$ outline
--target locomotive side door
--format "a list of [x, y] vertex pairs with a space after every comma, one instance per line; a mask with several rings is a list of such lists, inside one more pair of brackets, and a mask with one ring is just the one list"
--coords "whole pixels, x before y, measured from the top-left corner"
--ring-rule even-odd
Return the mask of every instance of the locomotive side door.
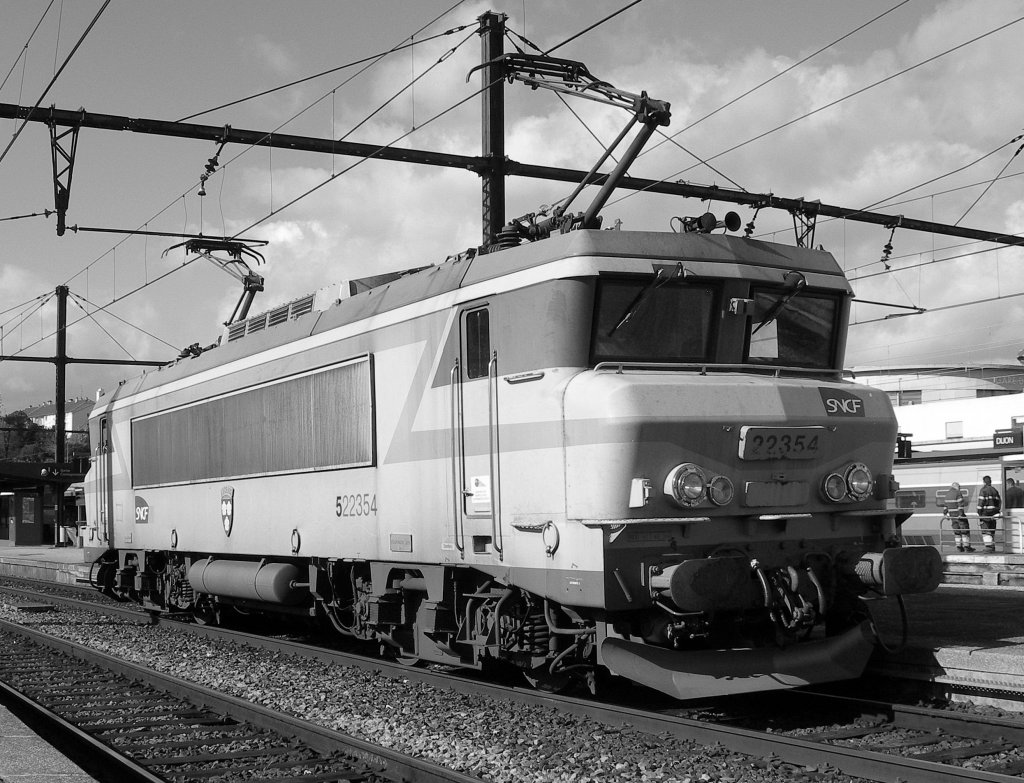
[[96, 493], [95, 526], [98, 544], [110, 546], [112, 539], [113, 509], [113, 498], [112, 463], [113, 454], [109, 416], [104, 416], [100, 421], [100, 436], [95, 451], [96, 481]]
[[502, 543], [500, 526], [500, 469], [498, 433], [497, 365], [498, 357], [492, 341], [489, 309], [486, 305], [466, 309], [460, 315], [460, 358], [454, 374], [457, 420], [455, 430], [457, 517], [456, 543], [464, 556], [487, 554], [502, 556]]

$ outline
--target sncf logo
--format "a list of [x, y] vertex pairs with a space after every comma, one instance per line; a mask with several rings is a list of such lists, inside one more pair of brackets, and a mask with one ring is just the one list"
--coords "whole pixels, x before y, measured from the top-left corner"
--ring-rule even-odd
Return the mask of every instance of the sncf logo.
[[827, 415], [831, 416], [854, 417], [865, 417], [865, 412], [864, 400], [856, 395], [840, 390], [819, 388], [823, 404]]
[[146, 500], [140, 496], [135, 496], [135, 519], [136, 523], [144, 524], [150, 522], [150, 508]]

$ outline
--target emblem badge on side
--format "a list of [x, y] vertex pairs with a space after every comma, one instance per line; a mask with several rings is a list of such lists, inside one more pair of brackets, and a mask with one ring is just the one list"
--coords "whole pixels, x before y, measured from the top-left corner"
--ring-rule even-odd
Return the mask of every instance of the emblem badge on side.
[[135, 519], [136, 523], [148, 523], [150, 520], [150, 507], [147, 501], [142, 497], [137, 495], [135, 498]]
[[221, 491], [221, 516], [223, 528], [226, 536], [230, 536], [233, 524], [234, 500], [233, 502], [234, 490], [232, 487], [224, 487]]

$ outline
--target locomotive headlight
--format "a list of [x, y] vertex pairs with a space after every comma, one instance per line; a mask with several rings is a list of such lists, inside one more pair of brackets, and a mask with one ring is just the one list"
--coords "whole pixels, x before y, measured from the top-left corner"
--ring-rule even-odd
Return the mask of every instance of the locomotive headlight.
[[666, 478], [663, 492], [683, 507], [692, 507], [702, 502], [707, 497], [707, 480], [703, 470], [698, 466], [692, 463], [685, 463], [672, 469]]
[[715, 505], [724, 506], [731, 502], [735, 493], [733, 483], [729, 478], [719, 475], [712, 478], [709, 483], [708, 490], [708, 495], [710, 499]]
[[862, 463], [854, 463], [846, 470], [845, 481], [851, 498], [856, 501], [860, 501], [869, 497], [873, 489], [873, 477], [867, 466]]
[[824, 480], [822, 486], [822, 491], [826, 498], [833, 502], [842, 502], [847, 496], [847, 483], [845, 478], [837, 473], [830, 473]]

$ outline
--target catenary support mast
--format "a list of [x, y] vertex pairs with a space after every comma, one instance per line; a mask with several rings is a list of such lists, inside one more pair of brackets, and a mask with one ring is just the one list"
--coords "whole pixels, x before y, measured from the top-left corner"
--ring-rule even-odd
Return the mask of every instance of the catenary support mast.
[[482, 81], [485, 88], [482, 94], [482, 162], [481, 167], [483, 246], [494, 244], [504, 224], [506, 162], [504, 140], [504, 79], [499, 59], [503, 52], [506, 15], [488, 11], [480, 17], [482, 45]]

